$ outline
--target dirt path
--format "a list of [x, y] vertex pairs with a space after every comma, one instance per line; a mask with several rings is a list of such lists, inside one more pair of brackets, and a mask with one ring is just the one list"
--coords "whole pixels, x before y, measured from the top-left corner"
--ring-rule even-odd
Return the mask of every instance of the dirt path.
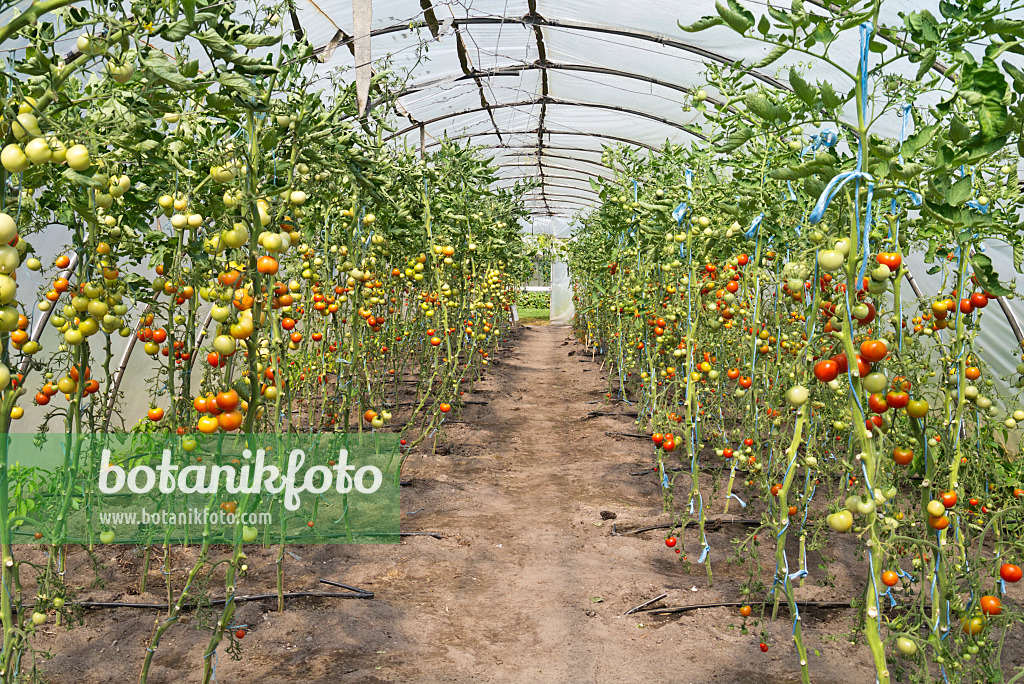
[[[657, 479], [628, 474], [653, 462], [648, 443], [606, 436], [607, 431], [634, 432], [632, 420], [624, 415], [588, 418], [587, 413], [606, 407], [602, 366], [567, 338], [568, 328], [532, 327], [494, 364], [491, 376], [478, 386], [472, 397], [488, 404], [467, 406], [458, 423], [446, 427], [439, 455], [415, 455], [407, 465], [411, 486], [402, 489], [403, 530], [440, 531], [444, 538], [415, 537], [387, 546], [297, 548], [286, 563], [288, 590], [318, 589], [317, 578], [327, 577], [376, 591], [374, 601], [294, 601], [279, 615], [271, 602], [244, 604], [234, 622], [250, 626], [239, 662], [220, 654], [217, 673], [220, 682], [780, 682], [799, 681], [786, 617], [768, 626], [769, 654], [759, 652], [760, 626], [743, 635], [736, 609], [716, 608], [667, 617], [622, 614], [631, 607], [667, 592], [666, 605], [736, 600], [746, 569], [727, 562], [731, 539], [741, 532], [735, 527], [708, 534], [716, 584], [709, 588], [704, 565], [680, 563], [688, 551], [700, 551], [691, 529], [683, 538], [685, 552], [677, 556], [664, 547], [661, 533], [612, 537], [612, 521], [602, 520], [601, 511], [616, 513], [616, 524], [632, 526], [665, 522]], [[56, 630], [49, 645], [58, 655], [45, 666], [53, 682], [135, 682], [155, 616], [144, 611], [118, 610], [87, 614], [85, 626], [69, 632]], [[811, 662], [816, 682], [872, 682], [865, 648], [842, 639], [848, 626], [840, 611], [816, 615], [806, 611], [807, 646], [823, 653]], [[193, 629], [196, 617], [187, 615], [167, 636], [156, 657], [150, 682], [197, 681], [206, 633]], [[252, 553], [246, 592], [273, 591], [274, 570], [270, 553]], [[842, 585], [845, 566], [839, 561], [830, 570], [834, 586], [809, 584], [801, 598], [849, 598], [851, 587]], [[112, 558], [104, 571], [109, 586], [124, 586], [124, 563]], [[110, 591], [85, 591], [82, 598], [114, 598]], [[849, 573], [861, 572], [855, 560]]]

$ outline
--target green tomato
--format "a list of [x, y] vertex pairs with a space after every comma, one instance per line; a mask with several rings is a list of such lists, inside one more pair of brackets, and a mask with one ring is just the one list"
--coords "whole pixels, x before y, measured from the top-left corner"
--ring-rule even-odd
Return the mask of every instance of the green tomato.
[[838, 532], [847, 532], [852, 527], [853, 521], [853, 517], [851, 512], [847, 510], [842, 510], [827, 516], [827, 524], [834, 530]]
[[897, 638], [896, 647], [900, 654], [909, 657], [913, 656], [917, 653], [918, 649], [916, 642], [906, 637], [902, 636]]

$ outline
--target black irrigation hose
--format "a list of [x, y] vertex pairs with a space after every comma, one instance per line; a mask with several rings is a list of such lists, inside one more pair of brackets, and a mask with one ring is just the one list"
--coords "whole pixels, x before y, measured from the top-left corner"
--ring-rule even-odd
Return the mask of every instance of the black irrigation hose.
[[[715, 465], [704, 465], [700, 466], [700, 472], [716, 470], [723, 470], [731, 467], [726, 463]], [[651, 474], [658, 472], [658, 468], [650, 468], [639, 471], [631, 471], [628, 475], [635, 476], [641, 476]], [[665, 468], [665, 473], [685, 472], [689, 472], [692, 467], [676, 466]]]
[[667, 593], [662, 593], [662, 594], [635, 607], [625, 612], [624, 615], [629, 615], [637, 612], [667, 597]]
[[[443, 534], [436, 532], [425, 532], [421, 531], [407, 532], [403, 531], [398, 533], [399, 538], [400, 537], [428, 536], [437, 539], [443, 539]], [[391, 532], [372, 533], [367, 532], [362, 534], [359, 536], [374, 537], [394, 536], [395, 533]]]
[[[723, 602], [719, 603], [700, 604], [657, 608], [635, 609], [635, 612], [655, 614], [677, 614], [702, 609], [722, 607], [740, 607], [753, 604], [746, 602]], [[854, 608], [852, 601], [817, 601], [799, 600], [795, 602], [798, 608], [812, 608], [833, 609]], [[787, 603], [780, 602], [780, 607], [788, 607]]]
[[619, 436], [640, 439], [649, 440], [651, 436], [646, 435], [630, 433], [616, 432], [605, 432], [606, 436]]
[[[488, 405], [490, 401], [462, 400], [458, 400], [455, 402], [459, 405]], [[387, 408], [392, 408], [396, 406], [418, 406], [418, 402], [399, 402], [396, 404], [392, 402], [386, 402], [382, 405]]]
[[[719, 517], [710, 517], [705, 519], [705, 527], [717, 527], [726, 524], [736, 524], [752, 526], [756, 526], [763, 523], [760, 519], [747, 518]], [[666, 523], [628, 530], [624, 532], [618, 532], [616, 528], [616, 523], [613, 523], [611, 536], [625, 536], [654, 530], [665, 529], [673, 529], [681, 525], [670, 523]], [[683, 528], [691, 525], [698, 525], [698, 520], [690, 519], [681, 524]]]
[[637, 413], [621, 412], [612, 412], [592, 411], [580, 420], [586, 420], [593, 417], [614, 416], [619, 416], [635, 418], [637, 417]]
[[[375, 594], [371, 592], [338, 582], [321, 578], [320, 583], [347, 589], [352, 593], [307, 591], [287, 592], [283, 594], [284, 598], [302, 598], [306, 597], [325, 598], [358, 599], [373, 599]], [[104, 608], [129, 608], [167, 610], [170, 606], [165, 603], [98, 602], [84, 601], [73, 604], [80, 607], [97, 609]], [[276, 593], [268, 593], [235, 597], [234, 602], [238, 603], [261, 600], [276, 599], [280, 595]], [[227, 599], [215, 599], [204, 603], [204, 605], [216, 606], [226, 604]], [[189, 603], [185, 603], [180, 608], [184, 610], [192, 610], [196, 605]]]
[[[639, 471], [633, 471], [628, 474], [632, 476], [641, 476], [659, 472], [657, 467], [654, 468], [650, 468]], [[666, 473], [670, 473], [686, 471], [690, 471], [690, 468], [686, 468], [679, 466], [681, 467], [673, 467], [664, 469]]]

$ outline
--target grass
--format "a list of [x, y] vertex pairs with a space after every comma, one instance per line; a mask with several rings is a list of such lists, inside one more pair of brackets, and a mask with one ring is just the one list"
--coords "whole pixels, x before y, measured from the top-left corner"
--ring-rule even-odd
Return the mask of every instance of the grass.
[[549, 322], [550, 312], [550, 308], [518, 308], [519, 321], [524, 324], [546, 324]]

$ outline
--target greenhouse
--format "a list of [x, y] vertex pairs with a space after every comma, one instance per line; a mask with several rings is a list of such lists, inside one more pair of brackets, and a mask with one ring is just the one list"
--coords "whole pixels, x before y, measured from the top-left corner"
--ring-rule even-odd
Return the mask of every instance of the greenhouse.
[[982, 684], [1024, 682], [1024, 397], [1024, 183], [1024, 3], [1019, 0], [705, 0], [599, 6], [574, 0], [473, 0], [453, 2], [378, 0], [0, 0], [0, 522], [0, 684], [84, 682], [765, 682]]

